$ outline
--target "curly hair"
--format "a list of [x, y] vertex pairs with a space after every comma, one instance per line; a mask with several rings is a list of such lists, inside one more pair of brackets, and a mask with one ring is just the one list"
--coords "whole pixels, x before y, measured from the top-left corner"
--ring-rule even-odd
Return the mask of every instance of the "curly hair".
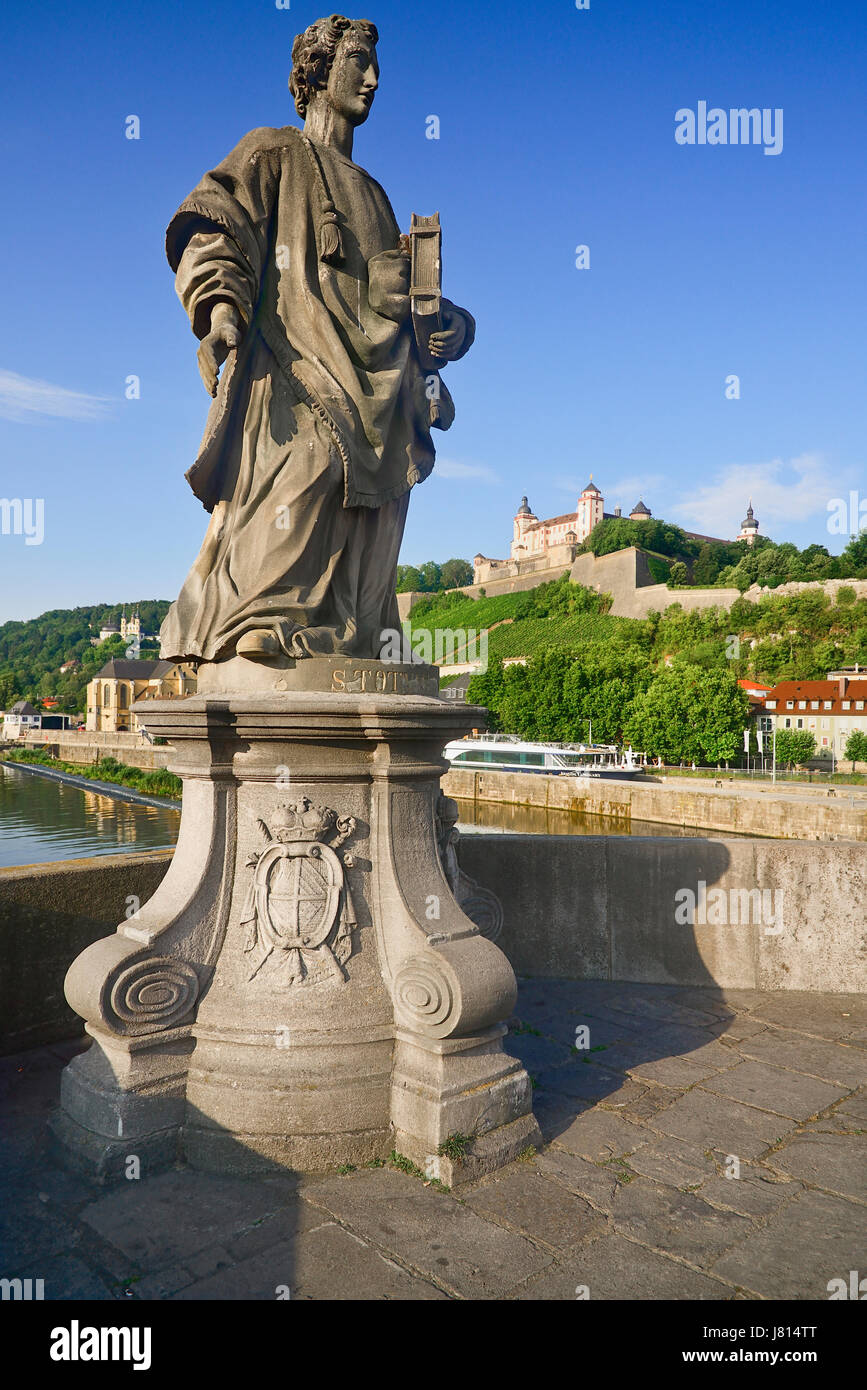
[[294, 40], [292, 52], [293, 68], [289, 81], [289, 88], [294, 98], [296, 110], [300, 117], [305, 117], [312, 94], [326, 86], [340, 41], [348, 31], [355, 30], [374, 44], [378, 42], [379, 36], [376, 26], [368, 20], [353, 20], [335, 14], [316, 21]]

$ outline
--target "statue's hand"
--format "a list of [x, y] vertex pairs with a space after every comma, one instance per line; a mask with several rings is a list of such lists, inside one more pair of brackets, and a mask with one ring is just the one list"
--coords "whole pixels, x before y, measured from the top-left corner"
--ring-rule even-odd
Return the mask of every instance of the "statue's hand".
[[368, 299], [371, 309], [382, 316], [402, 323], [410, 311], [409, 289], [410, 285], [411, 256], [400, 248], [383, 252], [371, 258], [368, 264]]
[[234, 305], [226, 302], [219, 302], [212, 308], [210, 330], [200, 344], [197, 354], [199, 369], [205, 386], [211, 396], [217, 395], [219, 369], [231, 351], [239, 347], [243, 334], [242, 320]]
[[432, 356], [444, 362], [458, 360], [463, 354], [468, 335], [468, 329], [465, 316], [444, 304], [441, 313], [442, 328], [430, 336], [429, 347]]

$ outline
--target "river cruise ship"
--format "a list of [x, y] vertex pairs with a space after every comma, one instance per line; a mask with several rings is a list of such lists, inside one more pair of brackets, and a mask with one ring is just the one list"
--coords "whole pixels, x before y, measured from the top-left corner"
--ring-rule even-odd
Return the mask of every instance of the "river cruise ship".
[[643, 760], [630, 749], [620, 750], [613, 745], [544, 743], [524, 742], [515, 736], [492, 734], [452, 741], [445, 747], [444, 754], [453, 768], [475, 771], [541, 773], [552, 775], [569, 775], [581, 778], [605, 778], [622, 780], [634, 777], [643, 770]]

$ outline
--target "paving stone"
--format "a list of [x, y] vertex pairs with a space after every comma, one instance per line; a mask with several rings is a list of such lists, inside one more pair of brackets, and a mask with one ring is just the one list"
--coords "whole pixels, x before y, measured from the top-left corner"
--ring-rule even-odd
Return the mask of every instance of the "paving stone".
[[702, 1268], [707, 1268], [724, 1251], [730, 1248], [755, 1229], [753, 1224], [737, 1213], [713, 1208], [696, 1193], [689, 1193], [669, 1188], [661, 1189], [641, 1177], [619, 1189], [615, 1197], [612, 1216], [616, 1230], [647, 1246], [681, 1257]]
[[[650, 1084], [644, 1089], [644, 1094], [628, 1101], [620, 1112], [625, 1118], [639, 1122], [647, 1121], [653, 1127], [654, 1118], [680, 1098], [682, 1091], [658, 1084]], [[603, 1103], [608, 1108], [607, 1100]]]
[[698, 1192], [703, 1199], [712, 1205], [726, 1208], [756, 1219], [763, 1219], [803, 1191], [803, 1184], [792, 1180], [778, 1180], [778, 1175], [751, 1165], [741, 1164], [741, 1177], [737, 1179], [717, 1176], [703, 1183]]
[[165, 1269], [132, 1280], [129, 1285], [135, 1298], [144, 1301], [155, 1301], [171, 1299], [178, 1292], [195, 1282], [195, 1277], [185, 1266], [172, 1266]]
[[768, 1029], [767, 1031], [743, 1042], [739, 1050], [745, 1055], [764, 1063], [770, 1063], [803, 1073], [808, 1073], [825, 1081], [842, 1085], [848, 1090], [863, 1086], [867, 1080], [867, 1052], [859, 1048], [803, 1037], [791, 1031]]
[[[847, 1110], [842, 1109], [834, 1113], [835, 1117], [839, 1122], [838, 1127], [850, 1133], [861, 1134], [867, 1133], [867, 1121], [862, 1116], [849, 1114]], [[820, 1127], [820, 1121], [814, 1122], [816, 1127]]]
[[40, 1267], [39, 1276], [45, 1280], [44, 1293], [46, 1301], [75, 1300], [100, 1301], [112, 1301], [120, 1292], [113, 1292], [103, 1280], [81, 1259], [74, 1255], [64, 1254], [50, 1260]]
[[[578, 1011], [570, 1014], [556, 1034], [571, 1046], [575, 1045], [577, 1028], [587, 1028], [588, 1050], [597, 1046], [609, 1047], [622, 1041], [641, 1045], [640, 1031], [642, 1025], [637, 1018], [632, 1028], [593, 1016], [590, 1012]], [[578, 1048], [579, 1055], [585, 1055], [586, 1050]]]
[[756, 1016], [770, 1023], [827, 1038], [848, 1038], [867, 1028], [867, 995], [824, 995], [807, 992], [781, 991], [760, 996], [755, 1012]]
[[840, 1109], [845, 1111], [848, 1116], [862, 1119], [867, 1121], [867, 1089], [864, 1089], [847, 1096]]
[[668, 1057], [652, 1061], [642, 1062], [631, 1069], [631, 1075], [674, 1088], [687, 1089], [714, 1075], [719, 1069], [714, 1063], [695, 1063], [692, 1058]]
[[767, 993], [752, 989], [735, 989], [721, 988], [718, 992], [719, 998], [740, 1013], [749, 1013], [769, 997]]
[[604, 1161], [632, 1153], [655, 1137], [652, 1132], [632, 1123], [620, 1115], [597, 1108], [593, 1108], [576, 1117], [572, 1124], [558, 1136], [556, 1142], [559, 1147], [594, 1162]]
[[451, 1291], [468, 1298], [499, 1297], [550, 1262], [551, 1258], [524, 1238], [487, 1221], [449, 1195], [424, 1186], [420, 1181], [390, 1169], [360, 1171], [347, 1178], [328, 1180], [305, 1189], [305, 1197], [352, 1228], [358, 1234], [422, 1274], [432, 1276]]
[[534, 1165], [525, 1164], [498, 1179], [489, 1180], [466, 1198], [466, 1204], [482, 1216], [490, 1217], [556, 1250], [565, 1250], [602, 1231], [606, 1221], [586, 1201], [550, 1179]]
[[750, 1015], [735, 1015], [732, 1019], [723, 1021], [716, 1027], [712, 1027], [709, 1031], [721, 1040], [725, 1040], [728, 1045], [736, 1044], [744, 1039], [755, 1036], [768, 1028], [769, 1024]]
[[647, 1096], [651, 1088], [647, 1083], [638, 1081], [630, 1077], [626, 1077], [616, 1091], [602, 1098], [597, 1104], [602, 1108], [613, 1111], [625, 1111], [630, 1107], [638, 1103], [642, 1098]]
[[628, 1158], [629, 1165], [636, 1173], [675, 1188], [684, 1188], [702, 1184], [707, 1179], [717, 1175], [717, 1167], [712, 1157], [708, 1157], [700, 1147], [676, 1138], [665, 1136], [647, 1144]]
[[706, 1300], [729, 1299], [735, 1295], [725, 1284], [634, 1243], [615, 1233], [594, 1241], [564, 1262], [535, 1280], [514, 1296], [521, 1301], [537, 1300], [564, 1301], [576, 1299], [576, 1288], [587, 1287], [591, 1301], [616, 1300], [632, 1301], [649, 1300]]
[[333, 1222], [326, 1222], [303, 1234], [292, 1244], [279, 1244], [212, 1277], [195, 1283], [175, 1294], [173, 1301], [199, 1301], [216, 1299], [286, 1301], [315, 1301], [444, 1300], [448, 1296], [429, 1282], [409, 1273], [381, 1255], [362, 1239]]
[[[539, 1031], [514, 1034], [538, 1080], [533, 1105], [550, 1145], [530, 1164], [516, 1164], [461, 1193], [462, 1202], [392, 1170], [363, 1170], [348, 1176], [243, 1180], [182, 1170], [107, 1190], [56, 1167], [49, 1153], [46, 1120], [56, 1102], [61, 1066], [82, 1044], [75, 1040], [0, 1060], [0, 1275], [50, 1279], [55, 1299], [125, 1300], [125, 1285], [137, 1299], [269, 1299], [286, 1283], [293, 1299], [575, 1298], [575, 1284], [590, 1282], [596, 1298], [828, 1298], [827, 1281], [864, 1268], [865, 1192], [867, 1101], [867, 999], [630, 985], [607, 982], [536, 981], [522, 984], [517, 1017]], [[585, 1062], [569, 1051], [577, 1023], [589, 1024], [594, 1051]], [[720, 1166], [730, 1153], [741, 1159], [741, 1178], [725, 1179]], [[704, 1259], [714, 1263], [706, 1275], [687, 1267]], [[672, 1256], [635, 1242], [657, 1240]]]
[[678, 1023], [686, 1025], [706, 1025], [716, 1022], [719, 1016], [716, 1012], [691, 1008], [672, 997], [664, 998], [655, 998], [642, 991], [632, 996], [618, 995], [611, 1000], [609, 1006], [613, 1009], [667, 1025]]
[[683, 1096], [653, 1119], [653, 1128], [693, 1142], [700, 1147], [735, 1154], [743, 1160], [756, 1157], [793, 1130], [793, 1122], [777, 1115], [771, 1115], [741, 1103], [714, 1095], [701, 1088], [696, 1088]]
[[692, 987], [673, 987], [672, 998], [682, 1005], [702, 1013], [707, 1013], [720, 1020], [734, 1021], [738, 1016], [731, 1005], [724, 999], [719, 991], [710, 988]]
[[703, 1084], [703, 1089], [794, 1119], [805, 1120], [824, 1110], [844, 1095], [845, 1091], [821, 1081], [765, 1063], [745, 1061], [733, 1069], [708, 1078]]
[[578, 1114], [590, 1107], [575, 1099], [556, 1092], [537, 1089], [533, 1097], [533, 1112], [545, 1141], [551, 1142], [570, 1126]]
[[598, 1023], [606, 1022], [618, 1033], [639, 1038], [651, 1035], [659, 1025], [658, 1020], [649, 1019], [640, 1015], [628, 1012], [623, 1008], [616, 1008], [607, 1002], [595, 1001], [581, 1012], [581, 1016], [576, 1018], [577, 1022], [585, 1023], [592, 1027], [594, 1020]]
[[551, 1038], [525, 1033], [510, 1032], [504, 1040], [504, 1051], [521, 1061], [528, 1071], [537, 1072], [544, 1068], [556, 1067], [569, 1062], [572, 1054], [566, 1045]]
[[619, 1180], [613, 1167], [603, 1167], [551, 1145], [538, 1155], [535, 1162], [541, 1172], [560, 1182], [571, 1191], [585, 1198], [596, 1209], [603, 1212], [610, 1211], [614, 1195], [619, 1185]]
[[575, 1059], [570, 1065], [555, 1069], [547, 1069], [541, 1072], [537, 1078], [539, 1089], [559, 1092], [564, 1095], [587, 1103], [599, 1101], [619, 1090], [623, 1082], [623, 1075], [599, 1065], [592, 1064]]
[[[767, 1162], [773, 1167], [815, 1186], [867, 1202], [867, 1136], [812, 1132], [793, 1136], [782, 1149], [769, 1156]], [[861, 1213], [864, 1233], [867, 1234], [867, 1210]]]
[[292, 1199], [290, 1183], [274, 1184], [216, 1176], [192, 1170], [172, 1171], [140, 1182], [125, 1184], [88, 1205], [82, 1213], [82, 1220], [106, 1241], [146, 1268], [182, 1263], [199, 1251], [222, 1241], [227, 1241], [262, 1218], [276, 1213]]
[[285, 1243], [296, 1239], [299, 1233], [315, 1228], [324, 1221], [322, 1211], [299, 1198], [293, 1199], [281, 1212], [255, 1223], [249, 1228], [229, 1239], [226, 1244], [233, 1258], [240, 1261], [249, 1258], [278, 1243]]
[[16, 1191], [14, 1200], [4, 1200], [0, 1205], [0, 1275], [14, 1275], [24, 1270], [31, 1277], [44, 1277], [42, 1266], [52, 1257], [77, 1246], [80, 1240], [80, 1233], [77, 1227], [57, 1212], [53, 1212], [31, 1192]]
[[827, 1300], [829, 1280], [848, 1277], [850, 1269], [864, 1270], [864, 1210], [841, 1198], [807, 1190], [772, 1216], [766, 1225], [717, 1260], [713, 1272], [768, 1299]]
[[649, 1040], [636, 1038], [609, 1042], [602, 1051], [581, 1053], [575, 1058], [583, 1064], [587, 1063], [625, 1075], [628, 1071], [644, 1062], [656, 1060], [661, 1054], [650, 1045]]

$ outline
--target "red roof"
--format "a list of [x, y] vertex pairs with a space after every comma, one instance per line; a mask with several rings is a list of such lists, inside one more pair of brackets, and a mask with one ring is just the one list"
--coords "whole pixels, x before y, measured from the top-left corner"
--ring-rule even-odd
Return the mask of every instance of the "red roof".
[[737, 683], [743, 688], [748, 691], [759, 691], [766, 692], [772, 690], [774, 685], [767, 683], [760, 683], [747, 678], [740, 678]]
[[[865, 709], [860, 712], [867, 715], [867, 679], [859, 680], [841, 678], [798, 682], [790, 681], [780, 683], [768, 691], [764, 701], [766, 707], [768, 701], [776, 701], [776, 712], [785, 709], [787, 701], [792, 701], [796, 710], [799, 701], [805, 701], [808, 708], [811, 701], [819, 701], [822, 705], [829, 700], [831, 704], [831, 712], [836, 714], [851, 713], [857, 700], [865, 701]], [[850, 710], [843, 710], [843, 700], [850, 703]]]

